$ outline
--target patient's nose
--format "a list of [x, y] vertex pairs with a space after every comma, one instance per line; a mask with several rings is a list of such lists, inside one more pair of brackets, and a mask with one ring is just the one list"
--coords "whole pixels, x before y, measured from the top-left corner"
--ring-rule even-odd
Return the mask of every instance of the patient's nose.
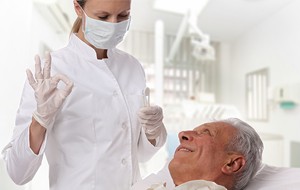
[[180, 141], [180, 142], [185, 141], [191, 141], [193, 138], [193, 131], [183, 131], [181, 132], [180, 132], [178, 136]]

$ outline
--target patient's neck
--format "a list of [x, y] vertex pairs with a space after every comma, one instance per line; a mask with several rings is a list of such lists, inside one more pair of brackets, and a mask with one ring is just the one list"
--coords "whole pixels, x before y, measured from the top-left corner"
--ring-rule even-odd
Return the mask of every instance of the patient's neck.
[[234, 180], [232, 176], [229, 176], [224, 175], [220, 176], [214, 180], [215, 183], [219, 185], [223, 186], [228, 190], [233, 190], [234, 184]]

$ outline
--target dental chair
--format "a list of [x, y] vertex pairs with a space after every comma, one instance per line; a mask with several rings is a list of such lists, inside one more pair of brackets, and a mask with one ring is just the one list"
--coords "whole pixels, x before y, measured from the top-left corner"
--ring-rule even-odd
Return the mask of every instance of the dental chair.
[[255, 177], [252, 179], [244, 190], [284, 190], [282, 189], [291, 190], [300, 190], [300, 168], [299, 168], [278, 167], [265, 164], [263, 164], [261, 168], [257, 173]]
[[[300, 168], [295, 168], [279, 167], [263, 164], [262, 166], [255, 176], [243, 190], [300, 190]], [[133, 186], [131, 190], [145, 190], [149, 187], [154, 184], [162, 184], [166, 182], [167, 188], [168, 190], [172, 190], [174, 187], [168, 168], [166, 166], [156, 174], [152, 174], [147, 177], [143, 180], [137, 183]]]

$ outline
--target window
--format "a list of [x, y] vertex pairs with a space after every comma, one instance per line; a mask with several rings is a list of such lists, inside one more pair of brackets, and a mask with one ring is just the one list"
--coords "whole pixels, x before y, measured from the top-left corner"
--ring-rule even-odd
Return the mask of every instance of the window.
[[259, 70], [246, 74], [246, 101], [247, 117], [249, 120], [260, 121], [268, 121], [268, 108], [267, 104], [268, 104], [267, 100], [268, 94], [267, 95], [268, 83], [268, 69], [267, 68]]

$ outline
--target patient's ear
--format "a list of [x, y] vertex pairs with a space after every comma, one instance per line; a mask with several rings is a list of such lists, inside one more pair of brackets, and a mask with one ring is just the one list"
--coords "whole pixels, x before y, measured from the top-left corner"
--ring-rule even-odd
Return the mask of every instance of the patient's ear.
[[228, 175], [230, 175], [239, 171], [244, 166], [246, 161], [245, 162], [245, 158], [241, 155], [232, 155], [228, 160], [226, 164], [222, 167], [222, 172]]

